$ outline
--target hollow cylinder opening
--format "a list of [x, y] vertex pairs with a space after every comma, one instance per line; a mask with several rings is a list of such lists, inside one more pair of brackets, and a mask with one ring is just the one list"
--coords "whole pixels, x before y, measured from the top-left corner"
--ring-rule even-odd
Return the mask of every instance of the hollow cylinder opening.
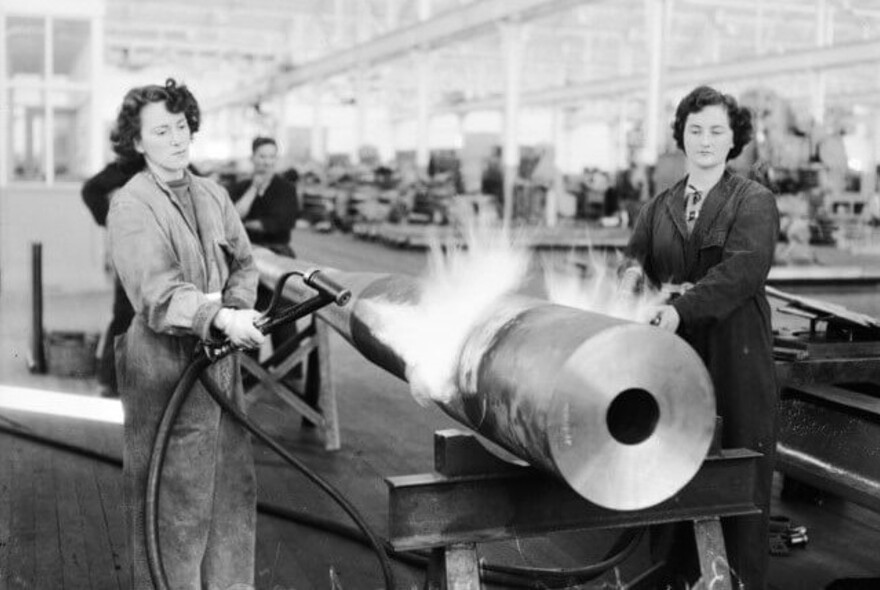
[[633, 445], [641, 443], [652, 435], [657, 425], [660, 414], [660, 408], [653, 395], [644, 389], [636, 388], [630, 388], [619, 393], [610, 404], [606, 416], [606, 421], [609, 432], [613, 438], [622, 444]]

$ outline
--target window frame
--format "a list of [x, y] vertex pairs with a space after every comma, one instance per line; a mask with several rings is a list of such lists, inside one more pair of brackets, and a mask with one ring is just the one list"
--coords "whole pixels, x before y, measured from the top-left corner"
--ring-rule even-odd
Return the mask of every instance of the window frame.
[[[56, 179], [55, 135], [55, 111], [60, 102], [53, 96], [62, 93], [84, 93], [90, 106], [87, 115], [92, 118], [96, 116], [94, 85], [97, 73], [95, 69], [98, 65], [94, 56], [102, 41], [96, 37], [103, 32], [99, 20], [90, 15], [50, 14], [34, 14], [0, 9], [0, 119], [0, 186], [59, 186], [79, 184], [81, 180], [71, 179]], [[40, 94], [44, 125], [42, 130], [44, 151], [42, 158], [43, 179], [15, 179], [11, 167], [13, 154], [12, 149], [13, 136], [11, 125], [12, 105], [10, 99], [12, 92], [21, 89], [37, 90]], [[44, 51], [43, 69], [40, 80], [12, 80], [7, 69], [8, 52], [7, 41], [8, 19], [11, 17], [34, 18], [42, 21], [44, 36]], [[89, 54], [90, 70], [86, 80], [59, 79], [55, 74], [55, 21], [76, 21], [84, 23], [89, 36], [84, 49]], [[90, 152], [93, 140], [90, 136], [79, 142], [80, 147]], [[99, 124], [94, 120], [89, 123], [89, 133], [94, 135]], [[92, 154], [87, 152], [85, 160], [91, 165]]]

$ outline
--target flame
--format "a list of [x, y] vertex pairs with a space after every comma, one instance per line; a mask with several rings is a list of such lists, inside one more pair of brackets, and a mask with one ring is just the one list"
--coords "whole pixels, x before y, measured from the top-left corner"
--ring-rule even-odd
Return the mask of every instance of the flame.
[[[390, 301], [368, 301], [364, 312], [376, 315], [381, 329], [376, 336], [400, 353], [407, 365], [407, 377], [414, 396], [420, 403], [449, 401], [456, 393], [456, 369], [461, 350], [466, 339], [481, 319], [503, 302], [502, 298], [522, 290], [526, 286], [533, 257], [523, 234], [513, 235], [507, 230], [472, 225], [465, 228], [464, 245], [442, 243], [431, 240], [427, 273], [421, 280], [421, 298], [416, 305]], [[636, 295], [620, 287], [618, 272], [622, 258], [603, 256], [591, 250], [585, 263], [545, 261], [543, 274], [547, 297], [551, 302], [639, 322], [647, 322], [653, 315], [653, 310], [666, 299], [660, 292], [647, 289]]]
[[442, 245], [436, 240], [431, 241], [427, 274], [421, 281], [421, 300], [414, 306], [385, 301], [372, 303], [372, 312], [382, 316], [383, 330], [378, 337], [401, 352], [407, 364], [407, 375], [414, 397], [423, 404], [428, 400], [447, 401], [455, 394], [455, 369], [460, 351], [471, 329], [502, 297], [519, 289], [527, 275], [531, 257], [529, 251], [505, 231], [468, 228], [464, 247], [457, 244]]
[[[655, 315], [657, 307], [664, 304], [667, 299], [667, 294], [646, 284], [637, 289], [632, 285], [621, 279], [620, 269], [625, 261], [620, 253], [604, 254], [591, 249], [584, 260], [572, 259], [562, 262], [551, 260], [545, 263], [545, 281], [549, 300], [554, 303], [645, 324]], [[634, 270], [641, 271], [637, 266]]]

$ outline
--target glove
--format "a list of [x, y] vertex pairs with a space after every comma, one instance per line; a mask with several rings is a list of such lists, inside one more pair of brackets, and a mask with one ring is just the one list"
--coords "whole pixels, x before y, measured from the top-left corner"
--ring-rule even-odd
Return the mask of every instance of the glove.
[[662, 329], [675, 333], [680, 325], [680, 317], [675, 307], [668, 305], [664, 305], [657, 308], [652, 318], [649, 323]]
[[213, 322], [215, 327], [223, 332], [229, 339], [233, 345], [239, 348], [250, 349], [260, 346], [265, 341], [265, 336], [255, 327], [254, 322], [260, 317], [260, 313], [253, 309], [239, 310], [228, 308], [223, 308], [216, 315]]

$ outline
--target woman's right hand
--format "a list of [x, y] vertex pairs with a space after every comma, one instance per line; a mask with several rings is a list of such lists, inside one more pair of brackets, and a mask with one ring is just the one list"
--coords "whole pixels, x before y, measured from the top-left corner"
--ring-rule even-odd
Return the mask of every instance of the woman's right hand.
[[253, 309], [239, 310], [228, 308], [223, 308], [216, 315], [213, 322], [215, 327], [223, 332], [229, 339], [233, 345], [239, 348], [250, 349], [260, 346], [265, 341], [265, 336], [255, 327], [254, 322], [260, 317], [260, 313]]

